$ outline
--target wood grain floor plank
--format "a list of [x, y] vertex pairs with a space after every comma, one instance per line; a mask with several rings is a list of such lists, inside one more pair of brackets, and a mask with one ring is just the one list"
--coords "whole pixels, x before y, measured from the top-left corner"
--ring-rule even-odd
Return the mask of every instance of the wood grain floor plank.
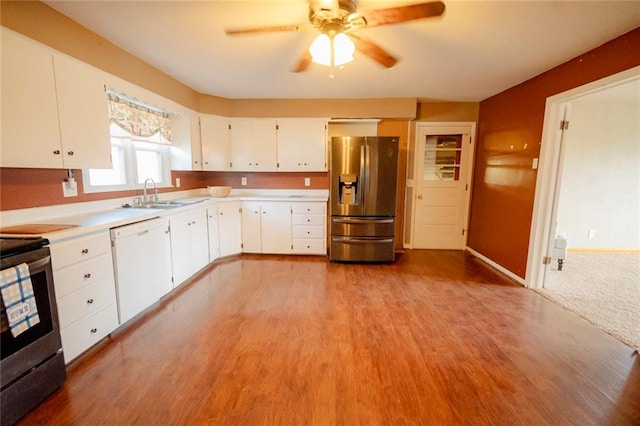
[[532, 291], [523, 288], [462, 251], [407, 251], [392, 265], [333, 264], [321, 257], [245, 255], [219, 262], [128, 326], [70, 365], [67, 383], [20, 422], [24, 425], [48, 424], [99, 425], [480, 425], [640, 425], [640, 362], [628, 347]]

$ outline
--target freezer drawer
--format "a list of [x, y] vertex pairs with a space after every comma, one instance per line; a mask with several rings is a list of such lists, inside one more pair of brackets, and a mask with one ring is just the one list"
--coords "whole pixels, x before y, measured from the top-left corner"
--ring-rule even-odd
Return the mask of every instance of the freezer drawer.
[[339, 217], [331, 217], [331, 236], [338, 236], [376, 237], [395, 237], [395, 218], [391, 217], [382, 218], [376, 217], [347, 217], [343, 216]]
[[331, 236], [330, 261], [347, 262], [392, 262], [395, 260], [394, 237], [355, 237]]

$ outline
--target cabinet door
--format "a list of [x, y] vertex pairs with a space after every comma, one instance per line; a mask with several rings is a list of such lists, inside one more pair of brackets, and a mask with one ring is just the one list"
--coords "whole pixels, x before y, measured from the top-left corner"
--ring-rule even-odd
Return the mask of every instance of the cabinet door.
[[204, 267], [209, 263], [209, 248], [206, 209], [203, 208], [192, 211], [191, 216], [191, 223], [190, 227], [192, 246], [191, 254], [192, 254], [192, 275]]
[[203, 114], [200, 117], [200, 123], [202, 143], [203, 169], [214, 171], [228, 171], [232, 170], [231, 166], [232, 160], [231, 155], [230, 124], [227, 118]]
[[63, 158], [64, 168], [93, 168], [108, 169], [112, 168], [109, 124], [108, 101], [105, 85], [104, 73], [92, 67], [74, 59], [54, 54], [54, 65]]
[[171, 261], [173, 273], [173, 286], [176, 287], [187, 279], [191, 274], [192, 267], [191, 264], [191, 244], [190, 223], [191, 219], [188, 213], [182, 213], [170, 217], [171, 239]]
[[246, 202], [242, 202], [242, 252], [247, 253], [262, 253], [261, 238], [261, 207], [259, 202], [244, 201]]
[[52, 54], [39, 45], [3, 27], [1, 35], [2, 57], [1, 73], [2, 131], [0, 165], [6, 167], [60, 168], [63, 166], [54, 75]]
[[261, 229], [262, 253], [281, 254], [287, 254], [291, 253], [291, 208], [289, 204], [281, 202], [265, 202], [261, 204]]
[[278, 171], [327, 171], [326, 155], [327, 139], [327, 119], [304, 118], [300, 119], [296, 118], [278, 120], [277, 141], [278, 167]]
[[227, 256], [241, 253], [242, 235], [240, 209], [240, 202], [231, 202], [229, 203], [222, 203], [218, 204], [218, 216], [220, 251], [220, 256]]
[[277, 171], [277, 141], [276, 124], [275, 120], [255, 119], [253, 122], [253, 146], [252, 146], [256, 171]]
[[276, 142], [276, 124], [275, 120], [265, 119], [233, 119], [231, 122], [231, 146], [233, 169], [235, 171], [277, 171]]
[[194, 211], [190, 211], [174, 215], [170, 217], [171, 232], [171, 248], [173, 275], [174, 287], [178, 286], [189, 278], [196, 272], [207, 264], [209, 259], [208, 250], [207, 225], [205, 213], [205, 209], [199, 209]]
[[171, 168], [174, 170], [183, 170], [192, 171], [202, 170], [202, 153], [200, 131], [199, 114], [192, 112], [185, 112], [184, 114], [172, 119], [172, 132], [173, 140], [171, 144]]
[[209, 262], [212, 262], [217, 259], [220, 255], [220, 248], [218, 214], [218, 210], [217, 206], [207, 208], [208, 241], [209, 245]]

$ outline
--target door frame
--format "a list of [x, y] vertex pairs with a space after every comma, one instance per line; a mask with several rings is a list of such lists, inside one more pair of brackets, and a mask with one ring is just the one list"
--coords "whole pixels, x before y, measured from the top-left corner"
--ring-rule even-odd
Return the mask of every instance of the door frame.
[[564, 118], [565, 108], [571, 101], [588, 94], [594, 93], [632, 80], [640, 78], [640, 66], [635, 67], [567, 91], [548, 97], [546, 101], [539, 161], [539, 170], [537, 175], [532, 219], [530, 233], [526, 272], [524, 283], [526, 287], [538, 289], [543, 288], [546, 265], [542, 261], [547, 254], [550, 246], [553, 242], [552, 233], [559, 193], [558, 189], [560, 184], [558, 180], [561, 170], [561, 145], [563, 133], [559, 124]]
[[[457, 127], [469, 127], [470, 141], [467, 162], [467, 168], [468, 189], [465, 195], [464, 218], [465, 229], [468, 231], [468, 227], [474, 167], [475, 161], [476, 122], [442, 122], [416, 121], [413, 131], [414, 137], [412, 149], [412, 153], [407, 149], [407, 163], [411, 162], [411, 154], [413, 154], [413, 176], [407, 176], [405, 192], [405, 209], [411, 212], [410, 229], [409, 235], [410, 239], [410, 243], [404, 243], [404, 248], [414, 249], [414, 243], [415, 221], [416, 213], [415, 176], [420, 160], [417, 154], [419, 150], [418, 144], [420, 143], [419, 137], [421, 128], [433, 129], [436, 133], [438, 128]], [[463, 249], [467, 249], [467, 242], [468, 232], [465, 232], [463, 243]], [[405, 220], [405, 229], [408, 224]], [[406, 228], [404, 234], [407, 235]], [[407, 196], [411, 193], [411, 197]]]

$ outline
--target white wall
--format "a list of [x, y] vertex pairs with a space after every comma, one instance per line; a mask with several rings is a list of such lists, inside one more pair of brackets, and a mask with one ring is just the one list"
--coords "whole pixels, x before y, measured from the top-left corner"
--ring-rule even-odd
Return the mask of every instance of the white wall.
[[601, 92], [578, 99], [571, 104], [569, 129], [565, 135], [561, 190], [558, 208], [558, 230], [566, 232], [569, 239], [569, 248], [602, 249], [640, 249], [640, 79], [633, 83], [615, 88], [608, 94]]

